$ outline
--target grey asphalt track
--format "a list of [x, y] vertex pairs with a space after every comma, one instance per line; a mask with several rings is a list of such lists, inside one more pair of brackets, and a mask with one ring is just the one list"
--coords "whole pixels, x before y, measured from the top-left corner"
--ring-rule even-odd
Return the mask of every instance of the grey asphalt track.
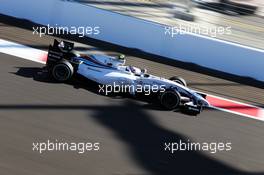
[[[113, 174], [117, 175], [166, 174], [219, 174], [223, 175], [258, 174], [264, 174], [264, 156], [263, 152], [264, 138], [263, 122], [246, 118], [240, 116], [213, 110], [205, 110], [198, 118], [175, 112], [161, 111], [148, 104], [130, 99], [111, 98], [99, 95], [91, 90], [75, 84], [62, 84], [50, 82], [37, 73], [43, 65], [4, 54], [0, 54], [0, 78], [1, 82], [0, 89], [0, 172], [7, 175], [16, 174], [34, 175], [39, 174]], [[128, 55], [127, 62], [131, 64], [148, 68], [151, 73], [166, 77], [177, 75], [183, 76], [193, 88], [253, 104], [263, 105], [264, 99], [262, 89], [183, 69], [176, 66], [171, 66]], [[32, 151], [32, 142], [40, 142], [54, 139], [70, 142], [100, 142], [100, 151], [81, 154], [74, 152], [47, 152], [42, 154]], [[55, 37], [49, 36], [40, 37], [32, 35], [32, 31], [15, 27], [5, 23], [1, 23], [0, 32], [0, 38], [28, 45], [45, 50]], [[164, 142], [172, 142], [187, 141], [188, 139], [194, 142], [232, 142], [232, 151], [213, 153], [206, 152], [186, 151], [179, 151], [172, 154], [165, 152], [163, 146]], [[76, 47], [80, 50], [87, 49], [94, 53], [118, 54], [114, 51], [96, 48], [97, 47], [77, 43]]]

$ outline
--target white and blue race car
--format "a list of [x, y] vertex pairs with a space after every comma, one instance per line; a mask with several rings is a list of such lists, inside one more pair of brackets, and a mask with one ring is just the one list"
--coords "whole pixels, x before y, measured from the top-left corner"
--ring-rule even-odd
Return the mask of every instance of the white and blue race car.
[[63, 41], [59, 42], [54, 39], [54, 44], [49, 46], [48, 57], [46, 65], [46, 69], [54, 80], [61, 82], [65, 82], [73, 78], [75, 74], [81, 76], [98, 84], [98, 92], [104, 92], [106, 96], [110, 92], [123, 92], [128, 93], [132, 96], [136, 96], [140, 94], [146, 97], [151, 97], [152, 101], [158, 102], [162, 107], [168, 110], [182, 109], [195, 115], [199, 114], [204, 106], [208, 108], [209, 104], [205, 98], [205, 96], [188, 88], [185, 80], [179, 77], [172, 77], [168, 79], [152, 75], [147, 73], [146, 69], [140, 69], [136, 67], [125, 65], [125, 56], [122, 55], [115, 57], [104, 55], [99, 55], [79, 54], [74, 51], [74, 43]]

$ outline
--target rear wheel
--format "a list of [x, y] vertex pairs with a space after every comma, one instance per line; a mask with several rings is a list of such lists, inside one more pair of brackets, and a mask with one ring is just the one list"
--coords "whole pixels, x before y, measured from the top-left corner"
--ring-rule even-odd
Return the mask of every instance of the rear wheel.
[[169, 80], [173, 81], [182, 85], [186, 87], [187, 87], [187, 84], [185, 80], [181, 77], [173, 76], [175, 77], [171, 77]]
[[52, 76], [56, 81], [63, 82], [67, 81], [72, 77], [74, 70], [73, 66], [68, 62], [68, 61], [65, 60], [61, 61], [52, 68]]
[[180, 99], [180, 94], [177, 92], [172, 90], [168, 90], [168, 91], [163, 92], [160, 97], [160, 102], [162, 106], [163, 107], [168, 110], [172, 110], [178, 108], [180, 105], [181, 97]]

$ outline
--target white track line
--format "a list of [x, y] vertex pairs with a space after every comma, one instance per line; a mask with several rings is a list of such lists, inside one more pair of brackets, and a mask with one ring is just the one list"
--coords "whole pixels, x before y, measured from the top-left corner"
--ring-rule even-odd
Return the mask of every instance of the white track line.
[[0, 52], [10, 55], [18, 57], [29, 60], [37, 62], [44, 64], [45, 64], [45, 60], [44, 62], [41, 58], [43, 58], [46, 54], [47, 56], [47, 52], [37, 49], [36, 49], [23, 45], [8, 41], [1, 39], [0, 40]]

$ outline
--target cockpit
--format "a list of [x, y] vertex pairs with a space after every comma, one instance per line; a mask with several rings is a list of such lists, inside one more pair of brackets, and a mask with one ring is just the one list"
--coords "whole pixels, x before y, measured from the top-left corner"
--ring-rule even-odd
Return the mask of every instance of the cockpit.
[[146, 69], [142, 69], [132, 66], [126, 66], [125, 70], [128, 72], [130, 72], [134, 74], [136, 76], [141, 76], [148, 77], [147, 70]]

